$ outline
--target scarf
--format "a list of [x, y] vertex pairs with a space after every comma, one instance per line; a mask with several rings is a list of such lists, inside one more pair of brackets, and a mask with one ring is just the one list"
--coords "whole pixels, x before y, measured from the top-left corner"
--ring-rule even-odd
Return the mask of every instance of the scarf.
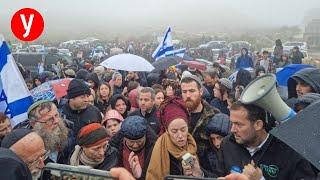
[[[132, 174], [132, 173], [128, 159], [129, 159], [129, 156], [132, 151], [129, 149], [125, 143], [124, 141], [123, 143], [123, 150], [122, 155], [123, 167], [126, 169]], [[134, 152], [138, 157], [141, 168], [145, 167], [144, 166], [144, 160], [145, 146], [143, 149], [138, 152]]]
[[77, 146], [76, 144], [75, 149], [70, 159], [70, 165], [74, 166], [83, 165], [81, 164], [94, 168], [96, 167], [104, 161], [104, 159], [99, 162], [94, 161], [88, 158], [83, 151], [83, 150], [78, 144]]
[[154, 146], [152, 154], [147, 172], [146, 177], [146, 179], [164, 179], [164, 177], [170, 174], [170, 158], [169, 153], [175, 158], [179, 160], [182, 160], [182, 156], [186, 153], [188, 152], [192, 154], [192, 155], [196, 155], [197, 149], [196, 143], [194, 139], [190, 133], [188, 133], [187, 140], [187, 144], [185, 147], [181, 148], [172, 143], [172, 142], [169, 136], [168, 132], [166, 132], [160, 136], [156, 142], [155, 146]]

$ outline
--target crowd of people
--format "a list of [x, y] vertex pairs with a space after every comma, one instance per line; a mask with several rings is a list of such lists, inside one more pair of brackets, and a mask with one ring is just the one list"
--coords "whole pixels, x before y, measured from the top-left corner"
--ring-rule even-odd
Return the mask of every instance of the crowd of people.
[[[66, 96], [58, 100], [39, 100], [28, 108], [28, 119], [12, 128], [8, 117], [0, 113], [0, 179], [50, 179], [53, 175], [43, 167], [50, 162], [75, 166], [84, 165], [96, 169], [110, 171], [113, 176], [126, 179], [163, 179], [169, 175], [178, 175], [199, 178], [223, 177], [227, 179], [315, 179], [319, 171], [309, 162], [290, 147], [268, 132], [278, 124], [270, 113], [255, 105], [241, 103], [240, 98], [242, 92], [252, 80], [266, 73], [275, 73], [273, 66], [288, 65], [287, 60], [281, 52], [281, 43], [276, 48], [274, 60], [268, 59], [268, 52], [263, 52], [262, 57], [254, 61], [248, 54], [246, 49], [242, 49], [242, 54], [236, 62], [237, 76], [234, 82], [225, 77], [225, 73], [213, 67], [201, 73], [189, 69], [182, 71], [172, 67], [164, 71], [148, 73], [118, 71], [98, 66], [76, 69], [69, 67], [64, 68], [61, 73], [63, 78], [73, 78], [69, 84]], [[284, 99], [293, 110], [299, 112], [320, 98], [320, 68], [306, 68], [291, 76], [288, 82], [288, 99]], [[27, 83], [30, 90], [49, 80], [51, 76], [37, 77]], [[255, 75], [244, 69], [248, 67], [256, 68]], [[290, 63], [301, 63], [297, 58]]]

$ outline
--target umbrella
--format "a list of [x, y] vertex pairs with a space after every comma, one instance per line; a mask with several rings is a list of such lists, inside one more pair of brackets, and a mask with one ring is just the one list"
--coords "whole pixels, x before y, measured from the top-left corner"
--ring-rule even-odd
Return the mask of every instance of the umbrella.
[[67, 95], [67, 91], [69, 84], [72, 79], [71, 78], [68, 78], [64, 79], [54, 80], [46, 82], [35, 88], [34, 88], [30, 91], [34, 101], [35, 102], [39, 100], [51, 100], [60, 99], [64, 96]]
[[105, 67], [117, 70], [131, 71], [138, 72], [149, 72], [153, 70], [154, 68], [147, 60], [139, 56], [138, 56], [131, 54], [121, 54], [117, 55], [110, 57], [102, 62], [100, 65]]
[[301, 70], [301, 69], [313, 67], [313, 66], [305, 64], [291, 64], [286, 66], [276, 73], [276, 75], [277, 81], [280, 86], [287, 86], [287, 82], [290, 77], [295, 73]]
[[170, 57], [165, 57], [158, 60], [151, 64], [155, 67], [155, 70], [165, 70], [169, 68], [171, 66], [173, 66], [180, 63], [181, 60], [182, 62], [182, 58], [177, 56], [168, 56]]
[[185, 64], [190, 68], [194, 69], [194, 68], [201, 71], [205, 71], [206, 69], [206, 65], [197, 61], [182, 61], [181, 64]]
[[110, 51], [110, 55], [114, 55], [123, 53], [123, 49], [115, 47], [116, 48], [111, 48]]
[[272, 134], [288, 145], [310, 162], [320, 171], [320, 153], [319, 149], [320, 145], [320, 120], [319, 122], [320, 110], [319, 112], [320, 100], [306, 107], [301, 113], [299, 113], [289, 121], [287, 121], [272, 130], [271, 133]]

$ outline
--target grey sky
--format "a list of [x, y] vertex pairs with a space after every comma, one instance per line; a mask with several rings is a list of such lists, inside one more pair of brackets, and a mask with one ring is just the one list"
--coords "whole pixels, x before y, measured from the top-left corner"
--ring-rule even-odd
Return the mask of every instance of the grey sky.
[[30, 7], [39, 10], [45, 18], [46, 26], [47, 30], [72, 29], [83, 29], [88, 28], [99, 29], [103, 28], [113, 30], [121, 27], [125, 29], [131, 27], [136, 28], [140, 27], [147, 28], [164, 29], [167, 25], [176, 26], [183, 30], [192, 29], [207, 29], [211, 30], [217, 27], [235, 27], [239, 26], [246, 27], [270, 27], [286, 25], [301, 25], [306, 11], [312, 8], [320, 8], [320, 0], [45, 0], [31, 0], [27, 1], [9, 0], [4, 0], [0, 2], [0, 26], [3, 27], [2, 31], [6, 31], [10, 30], [10, 19], [14, 12], [24, 7]]

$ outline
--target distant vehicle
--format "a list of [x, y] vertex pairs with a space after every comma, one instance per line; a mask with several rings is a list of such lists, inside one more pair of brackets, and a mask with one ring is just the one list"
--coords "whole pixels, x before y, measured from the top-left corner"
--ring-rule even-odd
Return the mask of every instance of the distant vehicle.
[[58, 54], [65, 55], [71, 57], [72, 57], [72, 53], [68, 50], [70, 49], [58, 49]]
[[227, 46], [226, 41], [212, 41], [208, 42], [209, 43], [199, 45], [199, 48], [216, 49], [227, 49]]
[[308, 46], [306, 42], [287, 42], [283, 44], [283, 49], [286, 50], [290, 50], [297, 46], [301, 50], [307, 51], [308, 50]]
[[33, 77], [38, 74], [38, 64], [43, 62], [44, 64], [44, 70], [47, 71], [54, 71], [52, 65], [52, 64], [56, 64], [59, 60], [64, 62], [68, 65], [73, 65], [72, 60], [70, 57], [63, 55], [55, 54], [44, 52], [28, 53], [30, 52], [24, 53], [26, 52], [21, 52], [17, 53], [13, 53], [13, 58], [14, 56], [15, 61], [23, 65], [25, 69], [29, 70], [31, 74], [31, 77]]
[[97, 46], [97, 47], [93, 49], [89, 57], [93, 59], [99, 59], [107, 55], [107, 53], [106, 53], [104, 48], [101, 46]]
[[28, 47], [30, 52], [44, 52], [45, 50], [45, 49], [44, 45], [29, 45], [29, 47]]

